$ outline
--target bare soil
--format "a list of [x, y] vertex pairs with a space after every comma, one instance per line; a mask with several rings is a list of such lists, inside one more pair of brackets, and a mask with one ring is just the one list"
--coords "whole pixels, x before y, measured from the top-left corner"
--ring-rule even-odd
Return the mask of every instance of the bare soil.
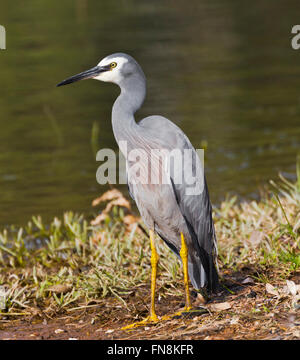
[[[51, 315], [43, 313], [43, 309], [39, 309], [29, 317], [20, 319], [12, 316], [2, 317], [0, 321], [0, 339], [29, 339], [33, 340], [42, 339], [149, 339], [153, 340], [164, 339], [188, 340], [193, 339], [300, 339], [300, 310], [292, 309], [288, 304], [288, 299], [278, 298], [266, 292], [266, 284], [253, 280], [251, 269], [247, 269], [242, 273], [224, 277], [224, 290], [210, 299], [204, 306], [207, 311], [203, 314], [196, 313], [194, 314], [143, 326], [130, 330], [121, 330], [122, 326], [138, 321], [147, 316], [150, 299], [150, 287], [138, 287], [135, 292], [126, 299], [127, 307], [115, 299], [109, 298], [93, 302], [83, 309], [63, 310]], [[157, 306], [157, 314], [160, 316], [174, 313], [183, 307], [183, 297], [176, 297], [162, 296], [166, 290], [158, 289]], [[193, 301], [195, 307], [203, 306], [194, 292]], [[294, 273], [292, 280], [299, 283], [300, 273]]]

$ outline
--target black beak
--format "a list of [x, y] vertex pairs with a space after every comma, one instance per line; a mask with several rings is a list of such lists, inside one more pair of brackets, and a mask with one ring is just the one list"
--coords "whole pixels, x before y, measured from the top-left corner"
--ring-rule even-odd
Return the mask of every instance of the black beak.
[[110, 70], [110, 69], [109, 65], [105, 66], [97, 66], [86, 71], [80, 73], [64, 80], [56, 85], [57, 87], [69, 84], [80, 80], [92, 78], [103, 72]]

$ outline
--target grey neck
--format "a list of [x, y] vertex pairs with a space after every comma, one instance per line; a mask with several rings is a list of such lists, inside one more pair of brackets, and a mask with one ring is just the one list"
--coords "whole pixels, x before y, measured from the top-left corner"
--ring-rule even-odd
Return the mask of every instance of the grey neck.
[[[126, 141], [128, 150], [135, 148], [138, 135], [138, 125], [135, 121], [134, 114], [142, 105], [146, 95], [146, 81], [143, 73], [132, 74], [130, 77], [124, 79], [119, 85], [121, 89], [121, 93], [114, 103], [112, 110], [112, 124], [114, 135], [119, 146], [120, 146], [120, 141]], [[122, 147], [120, 147], [123, 153]]]

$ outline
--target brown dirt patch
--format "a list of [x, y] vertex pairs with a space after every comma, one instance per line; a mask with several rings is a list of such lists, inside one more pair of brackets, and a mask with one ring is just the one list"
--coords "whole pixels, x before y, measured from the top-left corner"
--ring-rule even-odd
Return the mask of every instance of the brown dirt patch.
[[[89, 304], [90, 307], [69, 311], [65, 310], [50, 316], [39, 310], [30, 317], [20, 319], [4, 317], [0, 320], [0, 339], [120, 339], [149, 339], [153, 340], [164, 339], [182, 340], [197, 339], [300, 339], [300, 317], [299, 310], [292, 309], [289, 305], [288, 299], [278, 298], [267, 293], [265, 284], [256, 282], [243, 274], [236, 274], [235, 276], [227, 277], [224, 284], [228, 290], [224, 290], [210, 300], [205, 306], [209, 312], [198, 316], [184, 317], [161, 322], [157, 324], [144, 326], [128, 331], [121, 330], [122, 326], [141, 319], [147, 316], [150, 297], [148, 286], [137, 288], [135, 292], [126, 299], [128, 309], [115, 299], [110, 298]], [[183, 298], [177, 297], [162, 297], [158, 288], [157, 312], [160, 316], [177, 312], [183, 305]], [[199, 307], [199, 302], [194, 296], [194, 305]], [[299, 274], [295, 274], [295, 281]]]

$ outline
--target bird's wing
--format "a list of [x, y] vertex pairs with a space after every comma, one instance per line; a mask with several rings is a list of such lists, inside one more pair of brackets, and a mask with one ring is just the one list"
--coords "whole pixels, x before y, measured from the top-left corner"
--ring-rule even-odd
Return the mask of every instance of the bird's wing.
[[[152, 143], [156, 142], [158, 146], [171, 150], [177, 149], [186, 151], [187, 156], [183, 156], [183, 169], [170, 165], [170, 178], [176, 200], [188, 226], [191, 236], [198, 250], [199, 255], [204, 268], [208, 276], [208, 285], [212, 291], [218, 282], [215, 262], [217, 251], [216, 239], [214, 225], [212, 217], [212, 209], [205, 177], [204, 172], [204, 167], [196, 151], [188, 138], [179, 127], [164, 117], [158, 116], [152, 116], [141, 120], [140, 125], [147, 129], [147, 136], [151, 137]], [[183, 172], [182, 182], [178, 181]], [[170, 163], [173, 160], [169, 159]]]
[[135, 200], [133, 193], [132, 185], [130, 181], [128, 179], [128, 174], [126, 174], [127, 176], [127, 185], [129, 194], [132, 199]]

